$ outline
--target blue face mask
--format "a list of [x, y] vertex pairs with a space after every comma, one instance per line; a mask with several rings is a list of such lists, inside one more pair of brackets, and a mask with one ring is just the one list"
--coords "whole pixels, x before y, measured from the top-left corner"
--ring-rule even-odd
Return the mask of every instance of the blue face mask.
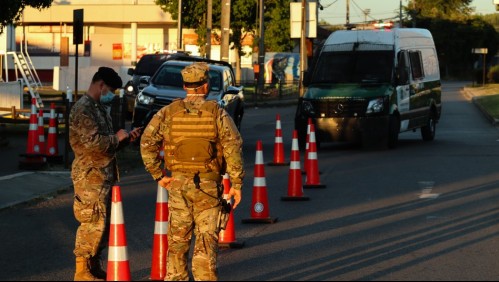
[[115, 96], [113, 92], [109, 91], [106, 94], [102, 95], [101, 94], [100, 100], [101, 104], [110, 104], [112, 101], [114, 97]]

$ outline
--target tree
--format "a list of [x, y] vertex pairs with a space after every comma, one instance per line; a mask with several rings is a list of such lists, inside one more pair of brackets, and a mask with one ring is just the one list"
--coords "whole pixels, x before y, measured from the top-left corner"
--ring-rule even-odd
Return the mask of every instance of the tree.
[[[404, 7], [411, 19], [413, 27], [426, 28], [432, 33], [439, 57], [441, 76], [449, 78], [468, 78], [473, 72], [473, 63], [477, 60], [476, 55], [471, 53], [472, 48], [487, 48], [490, 55], [486, 57], [489, 61], [497, 51], [499, 42], [497, 33], [492, 25], [488, 23], [481, 17], [472, 15], [473, 9], [469, 6], [473, 0], [410, 0], [407, 7]], [[412, 26], [409, 22], [403, 26]]]
[[[289, 12], [290, 0], [264, 0], [265, 9], [264, 13], [265, 31], [265, 41], [266, 51], [276, 51], [274, 52], [288, 51], [292, 49], [292, 40], [290, 39], [289, 22]], [[240, 43], [244, 37], [250, 34], [254, 36], [257, 34], [257, 29], [258, 15], [257, 6], [258, 0], [232, 0], [231, 7], [231, 27], [232, 33], [230, 41], [234, 47], [240, 49]], [[195, 28], [198, 35], [198, 45], [201, 47], [205, 45], [206, 33], [206, 19], [207, 1], [191, 0], [182, 0], [182, 26], [188, 28]], [[178, 20], [178, 0], [155, 0], [155, 3], [160, 6], [163, 11], [171, 14], [173, 19]], [[213, 28], [220, 28], [221, 0], [212, 0], [212, 17]]]
[[293, 46], [293, 41], [290, 35], [290, 0], [266, 0], [265, 3], [264, 19], [265, 23], [265, 45], [266, 51], [277, 52], [288, 52], [292, 50]]
[[3, 33], [4, 27], [11, 24], [16, 25], [19, 21], [26, 6], [29, 6], [41, 10], [41, 9], [50, 7], [53, 1], [54, 0], [2, 0], [0, 12], [0, 34]]
[[431, 18], [447, 20], [465, 20], [470, 18], [474, 8], [469, 7], [473, 0], [409, 0], [406, 10], [413, 20], [417, 19], [418, 17], [427, 18]]
[[[206, 43], [206, 32], [207, 30], [206, 23], [207, 1], [191, 0], [182, 0], [182, 8], [181, 19], [183, 28], [194, 28], [198, 36], [198, 44], [201, 48], [201, 53], [204, 54], [204, 47]], [[155, 4], [159, 5], [163, 11], [171, 14], [173, 20], [179, 20], [178, 9], [179, 0], [155, 0]], [[221, 0], [212, 0], [212, 17], [213, 27], [220, 23]]]

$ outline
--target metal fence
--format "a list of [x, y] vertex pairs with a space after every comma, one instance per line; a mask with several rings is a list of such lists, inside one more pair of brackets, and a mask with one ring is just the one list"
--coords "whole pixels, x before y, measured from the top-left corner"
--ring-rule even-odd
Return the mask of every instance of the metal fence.
[[255, 82], [248, 82], [240, 84], [244, 87], [244, 98], [246, 103], [250, 104], [264, 102], [284, 100], [288, 101], [291, 100], [298, 100], [299, 96], [299, 83], [294, 81], [278, 83], [265, 83], [262, 91], [259, 93], [257, 85]]

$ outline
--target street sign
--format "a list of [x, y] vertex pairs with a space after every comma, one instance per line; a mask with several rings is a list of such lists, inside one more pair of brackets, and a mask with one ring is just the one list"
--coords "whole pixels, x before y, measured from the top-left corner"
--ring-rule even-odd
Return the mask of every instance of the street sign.
[[[306, 6], [305, 21], [305, 38], [317, 38], [317, 2], [308, 2]], [[302, 17], [301, 15], [302, 3], [298, 2], [290, 2], [290, 24], [291, 38], [301, 38], [301, 31]]]
[[472, 53], [477, 54], [486, 54], [488, 53], [488, 49], [486, 48], [472, 48]]

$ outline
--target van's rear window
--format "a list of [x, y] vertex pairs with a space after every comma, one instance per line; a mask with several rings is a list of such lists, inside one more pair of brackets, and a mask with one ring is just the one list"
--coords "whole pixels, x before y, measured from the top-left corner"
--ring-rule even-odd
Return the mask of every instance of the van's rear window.
[[394, 50], [368, 50], [359, 51], [360, 48], [355, 50], [345, 48], [341, 51], [335, 51], [323, 52], [319, 58], [310, 83], [391, 83], [392, 71], [394, 63]]

